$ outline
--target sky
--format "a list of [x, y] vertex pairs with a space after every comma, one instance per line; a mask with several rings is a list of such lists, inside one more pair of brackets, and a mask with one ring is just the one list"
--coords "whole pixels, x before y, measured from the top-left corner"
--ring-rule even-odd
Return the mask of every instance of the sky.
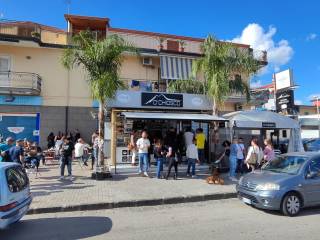
[[271, 82], [273, 73], [292, 68], [295, 84], [300, 86], [295, 92], [296, 104], [310, 104], [310, 99], [315, 95], [320, 95], [320, 30], [319, 26], [320, 20], [320, 1], [314, 0], [300, 1], [296, 0], [288, 1], [271, 0], [265, 1], [241, 0], [227, 0], [223, 1], [213, 0], [199, 0], [195, 1], [187, 0], [164, 0], [158, 1], [140, 0], [15, 0], [0, 0], [0, 18], [4, 19], [32, 21], [61, 28], [66, 30], [66, 23], [63, 15], [68, 12], [72, 14], [105, 17], [110, 18], [112, 27], [117, 27], [197, 37], [206, 37], [209, 33], [220, 39], [249, 44], [255, 49], [268, 51], [269, 65], [253, 78], [252, 85], [259, 86]]

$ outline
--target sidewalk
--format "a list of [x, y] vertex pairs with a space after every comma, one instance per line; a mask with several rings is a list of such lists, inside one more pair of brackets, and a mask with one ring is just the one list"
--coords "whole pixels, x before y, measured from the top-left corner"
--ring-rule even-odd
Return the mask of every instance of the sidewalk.
[[39, 168], [41, 175], [37, 178], [32, 174], [30, 176], [31, 190], [33, 197], [33, 201], [30, 208], [29, 214], [69, 211], [91, 210], [112, 208], [156, 205], [222, 199], [236, 197], [235, 188], [234, 184], [227, 180], [226, 176], [223, 177], [226, 181], [224, 186], [216, 185], [209, 185], [204, 180], [208, 175], [206, 174], [208, 166], [199, 167], [197, 179], [186, 178], [186, 165], [179, 166], [179, 179], [175, 181], [154, 178], [155, 167], [151, 167], [151, 178], [141, 177], [137, 175], [137, 168], [129, 167], [117, 167], [117, 174], [113, 174], [113, 178], [102, 181], [98, 181], [90, 179], [91, 170], [87, 169], [82, 169], [75, 161], [73, 167], [74, 181], [67, 180], [59, 181], [58, 176], [59, 172], [58, 165], [52, 165]]

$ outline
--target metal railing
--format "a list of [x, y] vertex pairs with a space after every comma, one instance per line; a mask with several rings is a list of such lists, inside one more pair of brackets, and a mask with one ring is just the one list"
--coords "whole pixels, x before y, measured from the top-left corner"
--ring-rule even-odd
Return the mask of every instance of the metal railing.
[[35, 73], [21, 72], [3, 71], [0, 71], [0, 93], [5, 94], [9, 94], [30, 95], [40, 95], [41, 89], [42, 80], [40, 76]]

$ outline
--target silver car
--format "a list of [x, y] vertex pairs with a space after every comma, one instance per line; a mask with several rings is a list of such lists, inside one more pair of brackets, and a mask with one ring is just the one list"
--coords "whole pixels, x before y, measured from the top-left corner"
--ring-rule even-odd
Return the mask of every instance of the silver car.
[[303, 153], [290, 153], [278, 156], [276, 159], [263, 166], [261, 170], [257, 170], [242, 177], [240, 179], [236, 187], [239, 199], [240, 199], [245, 203], [262, 209], [271, 210], [281, 210], [284, 215], [291, 216], [295, 216], [300, 212], [301, 208], [306, 207], [320, 205], [320, 153], [310, 152], [305, 152]]

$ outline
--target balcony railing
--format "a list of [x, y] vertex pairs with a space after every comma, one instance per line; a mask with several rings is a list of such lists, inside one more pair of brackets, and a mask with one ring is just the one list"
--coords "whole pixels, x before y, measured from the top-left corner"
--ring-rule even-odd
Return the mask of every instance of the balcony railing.
[[6, 94], [27, 95], [40, 95], [42, 79], [41, 78], [38, 74], [25, 72], [17, 72], [5, 71], [7, 72], [0, 71], [0, 94]]

